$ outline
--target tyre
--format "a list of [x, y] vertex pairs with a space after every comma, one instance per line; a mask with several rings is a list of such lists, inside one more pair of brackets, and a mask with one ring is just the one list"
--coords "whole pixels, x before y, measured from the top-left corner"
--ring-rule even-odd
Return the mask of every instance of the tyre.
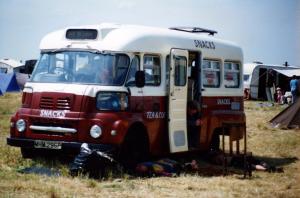
[[121, 147], [119, 155], [119, 158], [121, 162], [125, 167], [130, 169], [135, 168], [138, 163], [147, 160], [149, 156], [149, 147], [148, 138], [146, 134], [146, 132], [141, 131], [139, 132], [135, 130], [129, 132], [127, 136], [125, 138], [124, 142]]
[[27, 148], [21, 147], [21, 151], [22, 157], [26, 159], [27, 158], [34, 158], [36, 155], [36, 151], [32, 148]]
[[219, 151], [220, 149], [220, 141], [219, 134], [221, 134], [217, 131], [215, 131], [212, 136], [212, 137], [210, 145], [210, 150]]

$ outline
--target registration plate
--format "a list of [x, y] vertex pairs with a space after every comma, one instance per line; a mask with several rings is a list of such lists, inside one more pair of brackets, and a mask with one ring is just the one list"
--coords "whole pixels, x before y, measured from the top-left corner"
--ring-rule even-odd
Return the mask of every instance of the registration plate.
[[62, 148], [62, 144], [61, 142], [53, 141], [36, 140], [35, 140], [34, 143], [34, 147], [36, 148], [40, 148], [53, 149], [57, 150]]

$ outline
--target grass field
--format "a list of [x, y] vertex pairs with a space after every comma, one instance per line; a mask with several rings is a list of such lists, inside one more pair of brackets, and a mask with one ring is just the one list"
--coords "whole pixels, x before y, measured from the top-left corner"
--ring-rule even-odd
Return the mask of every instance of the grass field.
[[[52, 160], [47, 161], [39, 159], [35, 160], [23, 159], [18, 148], [12, 147], [6, 145], [6, 138], [9, 134], [9, 121], [10, 117], [20, 105], [21, 98], [21, 94], [8, 94], [0, 97], [0, 197], [300, 197], [300, 130], [285, 130], [273, 129], [266, 122], [284, 108], [279, 106], [267, 107], [260, 107], [257, 102], [249, 101], [245, 102], [245, 107], [247, 119], [248, 145], [248, 149], [257, 157], [273, 165], [284, 167], [284, 173], [253, 172], [253, 176], [249, 179], [241, 179], [241, 175], [235, 174], [231, 174], [225, 177], [221, 175], [213, 176], [207, 176], [195, 174], [183, 174], [179, 177], [172, 178], [167, 177], [141, 178], [131, 177], [124, 175], [117, 179], [112, 177], [105, 180], [97, 180], [89, 179], [84, 176], [73, 178], [68, 175], [68, 165]], [[19, 173], [19, 170], [30, 166], [45, 167], [55, 169], [60, 171], [62, 175], [59, 177], [51, 177], [40, 175]]]

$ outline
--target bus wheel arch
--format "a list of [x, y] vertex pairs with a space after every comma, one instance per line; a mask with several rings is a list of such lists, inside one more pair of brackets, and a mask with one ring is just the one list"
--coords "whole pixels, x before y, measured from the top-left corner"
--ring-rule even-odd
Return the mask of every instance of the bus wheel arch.
[[120, 147], [119, 155], [118, 157], [122, 164], [123, 163], [125, 167], [132, 168], [139, 162], [145, 160], [148, 158], [150, 149], [149, 144], [149, 139], [146, 127], [141, 123], [137, 122], [137, 123], [132, 124], [129, 128]]

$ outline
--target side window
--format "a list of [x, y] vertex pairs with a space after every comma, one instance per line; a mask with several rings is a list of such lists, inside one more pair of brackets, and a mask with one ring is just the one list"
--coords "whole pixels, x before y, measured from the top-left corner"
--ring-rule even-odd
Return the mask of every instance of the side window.
[[169, 87], [169, 82], [170, 78], [169, 80], [170, 74], [170, 57], [168, 54], [166, 57], [166, 86]]
[[140, 61], [138, 56], [135, 56], [132, 61], [129, 71], [126, 82], [127, 87], [128, 86], [135, 86], [135, 77], [136, 71], [140, 70], [139, 69], [139, 63]]
[[243, 77], [244, 81], [248, 81], [250, 76], [249, 74], [244, 74]]
[[181, 56], [177, 56], [175, 59], [175, 78], [174, 80], [175, 86], [185, 86], [186, 82], [187, 74], [187, 61], [186, 57]]
[[113, 75], [114, 81], [113, 79], [114, 84], [119, 85], [124, 83], [130, 62], [129, 63], [130, 59], [125, 55], [116, 55], [115, 58], [115, 64], [113, 70]]
[[206, 87], [211, 87], [215, 88], [220, 87], [220, 61], [204, 59], [202, 63], [202, 68], [203, 82], [203, 86]]
[[0, 73], [7, 73], [7, 70], [9, 69], [2, 67], [0, 67]]
[[159, 56], [153, 55], [146, 55], [144, 56], [143, 65], [145, 73], [145, 85], [156, 86], [160, 85], [161, 79], [161, 69], [160, 60]]
[[240, 65], [238, 63], [232, 62], [225, 62], [224, 65], [224, 83], [226, 88], [238, 88], [240, 84]]

